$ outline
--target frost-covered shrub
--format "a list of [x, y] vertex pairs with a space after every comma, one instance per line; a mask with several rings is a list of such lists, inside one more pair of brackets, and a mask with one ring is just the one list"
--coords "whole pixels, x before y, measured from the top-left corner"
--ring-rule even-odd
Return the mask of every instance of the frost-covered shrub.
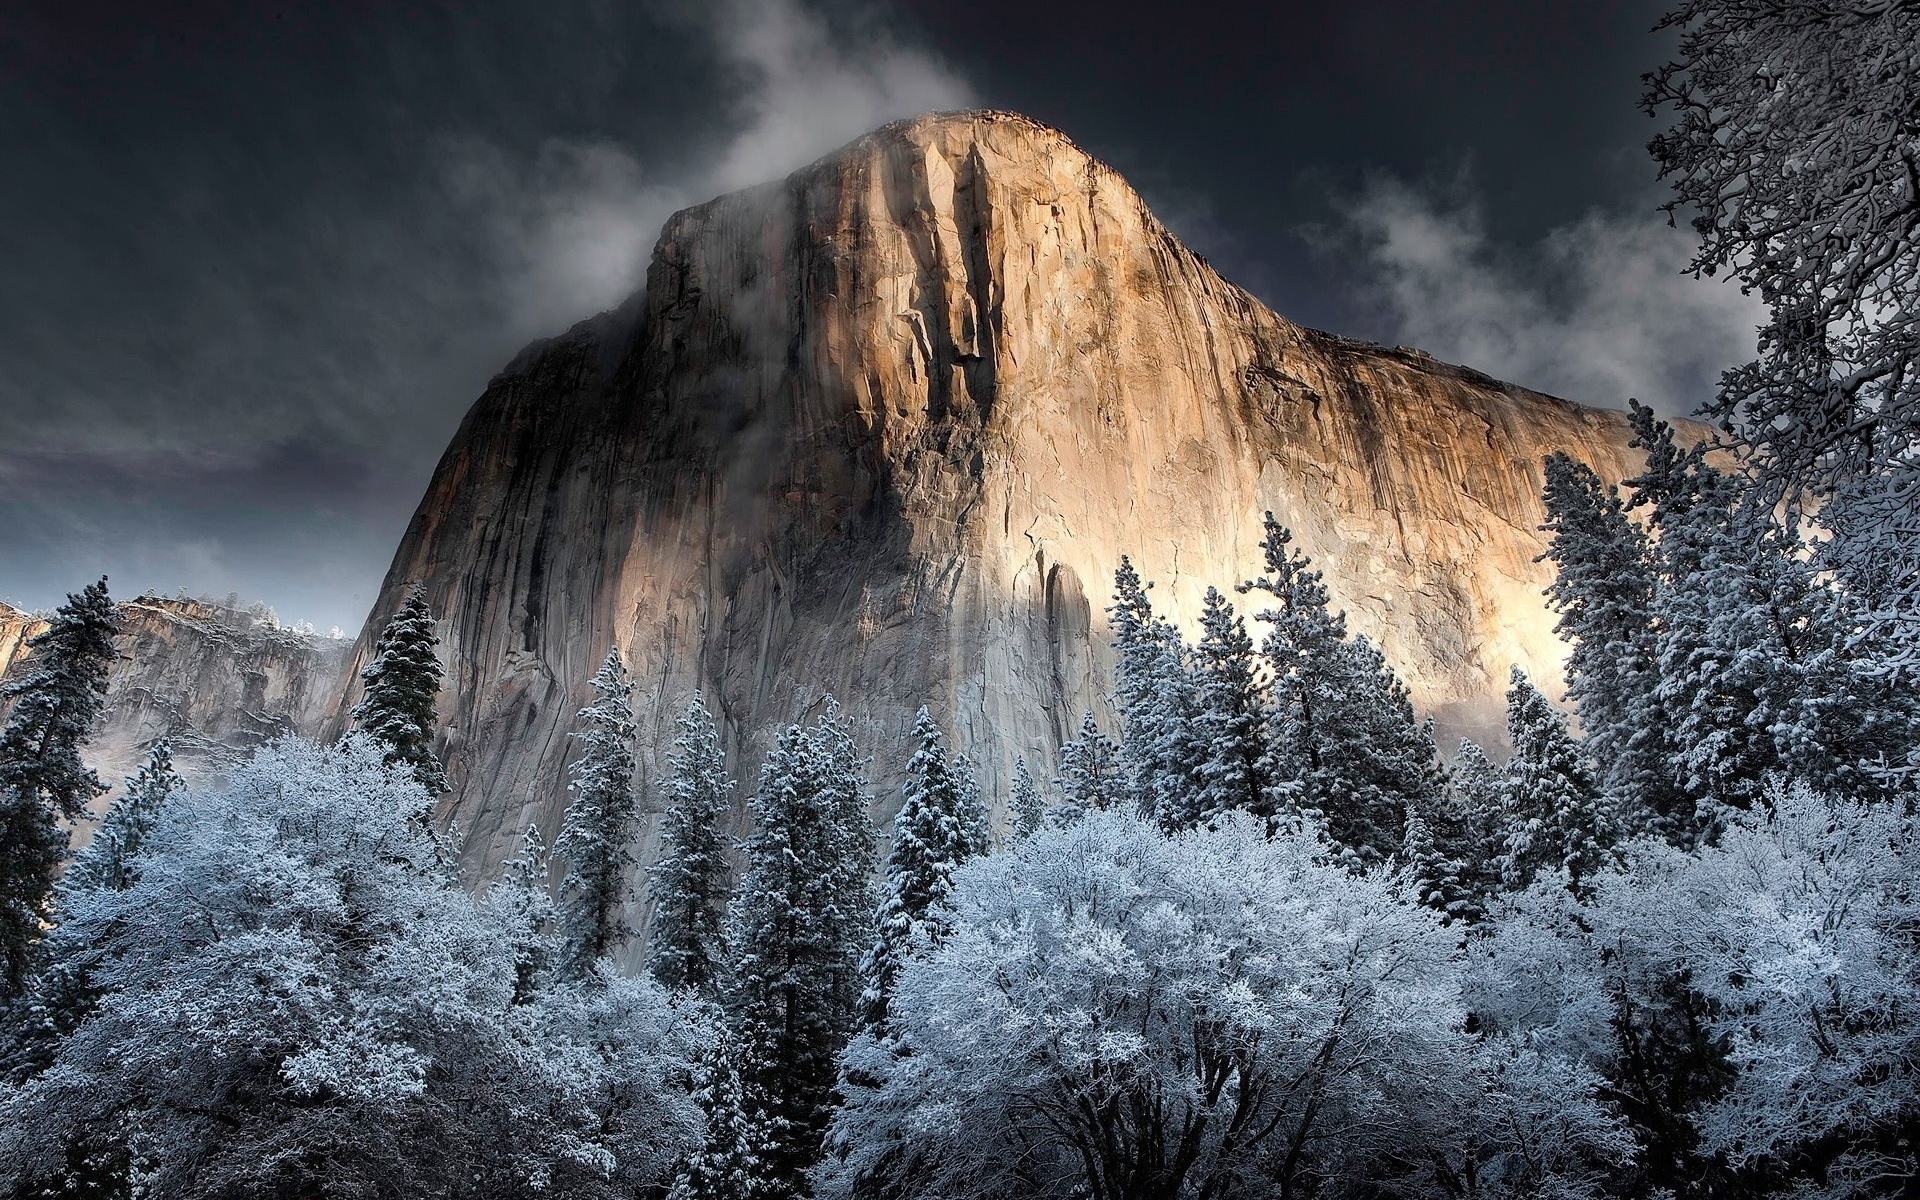
[[[1264, 820], [1235, 813], [1214, 827], [1168, 837], [1138, 816], [1093, 811], [1067, 829], [1042, 830], [1010, 852], [974, 860], [956, 872], [951, 932], [902, 968], [887, 1028], [856, 1040], [845, 1057], [849, 1092], [815, 1181], [817, 1195], [978, 1197], [1347, 1195], [1386, 1183], [1398, 1194], [1441, 1194], [1465, 1173], [1481, 1177], [1481, 1195], [1538, 1189], [1557, 1160], [1618, 1135], [1580, 1089], [1592, 1090], [1579, 1065], [1505, 1042], [1485, 1047], [1467, 1032], [1455, 938], [1388, 873], [1355, 874], [1329, 862], [1330, 848], [1314, 835], [1268, 838]], [[1533, 1171], [1508, 1152], [1519, 1136], [1549, 1165]]]
[[175, 1197], [295, 1195], [625, 1195], [662, 1179], [698, 1122], [682, 1090], [677, 1024], [657, 987], [637, 980], [542, 993], [516, 1004], [516, 937], [454, 879], [417, 817], [428, 799], [407, 765], [382, 765], [383, 746], [359, 735], [334, 748], [282, 741], [237, 770], [225, 788], [171, 799], [147, 841], [134, 885], [75, 897], [61, 939], [90, 949], [91, 1006], [48, 1064], [0, 1089], [0, 1187], [60, 1178], [72, 1146], [128, 1155], [148, 1194]]

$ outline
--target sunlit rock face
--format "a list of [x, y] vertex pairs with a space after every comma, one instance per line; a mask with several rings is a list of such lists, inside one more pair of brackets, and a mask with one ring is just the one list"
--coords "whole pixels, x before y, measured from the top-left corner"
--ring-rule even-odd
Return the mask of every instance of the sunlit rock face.
[[454, 789], [443, 805], [476, 865], [496, 864], [530, 820], [553, 832], [564, 804], [569, 726], [599, 661], [616, 642], [635, 673], [644, 789], [656, 796], [678, 714], [697, 688], [721, 718], [747, 791], [769, 734], [837, 695], [869, 753], [881, 808], [894, 802], [914, 710], [928, 703], [1003, 802], [1017, 756], [1044, 780], [1083, 709], [1103, 713], [1110, 668], [1103, 613], [1120, 556], [1129, 553], [1168, 612], [1189, 622], [1207, 585], [1231, 586], [1257, 572], [1263, 510], [1291, 525], [1355, 628], [1379, 642], [1444, 732], [1482, 732], [1495, 721], [1509, 664], [1552, 677], [1562, 655], [1541, 600], [1541, 456], [1563, 448], [1617, 479], [1631, 462], [1622, 417], [1520, 389], [1410, 350], [1390, 350], [1302, 328], [1273, 313], [1178, 242], [1121, 177], [1052, 130], [1011, 113], [933, 115], [883, 128], [790, 177], [677, 214], [662, 232], [642, 295], [525, 352], [492, 382], [453, 440], [401, 545], [352, 665], [413, 582], [424, 583], [444, 634], [443, 750]]
[[[291, 733], [317, 734], [330, 712], [350, 643], [282, 628], [262, 610], [241, 610], [207, 602], [149, 595], [118, 604], [121, 626], [104, 709], [84, 756], [105, 783], [116, 786], [142, 763], [152, 745], [163, 737], [171, 740], [176, 768], [189, 780], [207, 780], [273, 738]], [[16, 678], [31, 665], [29, 640], [47, 627], [45, 620], [0, 604], [0, 677]]]

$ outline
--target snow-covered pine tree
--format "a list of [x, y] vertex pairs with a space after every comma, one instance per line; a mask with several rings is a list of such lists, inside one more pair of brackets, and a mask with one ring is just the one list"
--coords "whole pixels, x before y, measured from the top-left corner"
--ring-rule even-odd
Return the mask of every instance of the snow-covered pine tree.
[[1669, 766], [1668, 723], [1658, 711], [1658, 666], [1654, 612], [1657, 574], [1648, 537], [1629, 517], [1616, 488], [1605, 486], [1590, 468], [1560, 451], [1546, 457], [1544, 498], [1550, 544], [1540, 558], [1555, 563], [1557, 577], [1547, 591], [1550, 607], [1559, 615], [1555, 631], [1570, 646], [1566, 670], [1568, 698], [1579, 716], [1583, 738], [1598, 767], [1602, 790], [1620, 813], [1641, 813], [1654, 830], [1682, 844], [1691, 839], [1694, 802], [1676, 784]]
[[372, 660], [361, 672], [364, 693], [352, 713], [356, 724], [387, 747], [387, 763], [407, 762], [430, 796], [446, 791], [444, 772], [432, 749], [437, 701], [443, 673], [437, 657], [438, 637], [423, 585], [413, 585], [376, 643]]
[[648, 966], [665, 986], [712, 994], [726, 963], [725, 916], [730, 896], [727, 843], [723, 829], [730, 813], [735, 782], [729, 775], [716, 724], [701, 695], [696, 692], [679, 722], [680, 731], [671, 753], [659, 860], [654, 867], [648, 889], [654, 908]]
[[550, 891], [549, 856], [537, 821], [527, 824], [519, 850], [502, 864], [501, 876], [487, 891], [488, 902], [508, 928], [508, 937], [514, 949], [514, 1004], [531, 1003], [554, 965], [557, 953], [554, 934], [555, 910]]
[[1223, 595], [1210, 587], [1204, 599], [1201, 617], [1202, 636], [1193, 653], [1194, 707], [1192, 738], [1197, 756], [1197, 785], [1177, 795], [1179, 806], [1156, 813], [1161, 826], [1169, 831], [1190, 828], [1220, 813], [1237, 810], [1271, 815], [1273, 786], [1265, 771], [1270, 766], [1265, 691], [1253, 645], [1243, 622]]
[[730, 912], [729, 940], [734, 956], [726, 998], [727, 1018], [736, 1039], [742, 1088], [763, 1098], [765, 1120], [756, 1122], [760, 1144], [754, 1149], [776, 1197], [802, 1195], [804, 1176], [821, 1150], [821, 1136], [833, 1108], [838, 1056], [856, 1023], [858, 960], [872, 906], [866, 878], [871, 866], [872, 836], [866, 796], [857, 776], [861, 762], [832, 702], [811, 734], [796, 724], [782, 733], [764, 763], [759, 786], [749, 805], [756, 826], [745, 847], [746, 871]]
[[1423, 805], [1417, 804], [1408, 805], [1401, 856], [1418, 902], [1441, 913], [1449, 923], [1474, 919], [1479, 914], [1464, 878], [1465, 866], [1442, 850], [1422, 810]]
[[965, 825], [967, 855], [990, 853], [995, 847], [990, 814], [980, 788], [978, 772], [970, 758], [964, 754], [955, 754], [949, 769], [960, 789], [961, 801], [960, 809]]
[[1506, 770], [1505, 796], [1506, 846], [1500, 862], [1502, 878], [1509, 888], [1526, 887], [1540, 871], [1563, 872], [1574, 886], [1611, 861], [1611, 849], [1618, 839], [1612, 818], [1581, 747], [1569, 729], [1565, 718], [1533, 685], [1517, 665], [1511, 671], [1508, 699], [1508, 733], [1515, 750]]
[[918, 936], [940, 937], [941, 910], [951, 894], [953, 870], [979, 850], [972, 833], [970, 811], [979, 804], [945, 755], [944, 737], [925, 706], [918, 711], [914, 732], [918, 747], [908, 766], [903, 805], [896, 816], [883, 896], [874, 918], [875, 940], [860, 964], [864, 986], [861, 1002], [863, 1020], [872, 1027], [884, 1023], [895, 977]]
[[1194, 769], [1198, 761], [1193, 740], [1194, 695], [1186, 648], [1177, 628], [1154, 613], [1148, 593], [1152, 585], [1142, 581], [1129, 559], [1124, 557], [1115, 574], [1115, 599], [1109, 610], [1115, 655], [1113, 702], [1122, 725], [1121, 757], [1132, 798], [1142, 813], [1178, 812], [1188, 805], [1196, 783]]
[[739, 1062], [739, 1049], [733, 1036], [723, 1029], [700, 1067], [695, 1099], [704, 1117], [705, 1143], [685, 1160], [668, 1200], [772, 1200], [792, 1194], [778, 1189], [762, 1156], [768, 1146], [781, 1140], [776, 1118], [770, 1113], [764, 1099], [743, 1077]]
[[1261, 649], [1272, 676], [1270, 759], [1265, 771], [1272, 797], [1270, 819], [1296, 812], [1325, 821], [1326, 832], [1351, 867], [1377, 864], [1401, 852], [1407, 803], [1433, 800], [1442, 778], [1431, 736], [1414, 716], [1409, 695], [1378, 649], [1363, 637], [1347, 638], [1344, 615], [1332, 612], [1319, 572], [1291, 544], [1291, 533], [1268, 513], [1263, 547], [1266, 574], [1241, 586], [1242, 592], [1260, 592], [1271, 598], [1270, 606], [1255, 616], [1269, 627]]
[[151, 747], [139, 772], [126, 778], [122, 794], [114, 800], [85, 849], [78, 854], [62, 882], [63, 889], [101, 887], [123, 890], [132, 885], [138, 874], [137, 858], [143, 843], [154, 827], [164, 804], [184, 786], [173, 768], [170, 741], [163, 737]]
[[1671, 771], [1691, 795], [1743, 808], [1762, 796], [1773, 773], [1831, 791], [1865, 795], [1897, 790], [1907, 782], [1884, 768], [1906, 764], [1920, 745], [1920, 703], [1910, 688], [1898, 687], [1888, 663], [1902, 651], [1880, 643], [1856, 602], [1821, 576], [1797, 529], [1757, 500], [1745, 478], [1718, 471], [1700, 446], [1678, 450], [1670, 427], [1642, 408], [1633, 411], [1637, 444], [1648, 451], [1647, 470], [1633, 481], [1636, 503], [1650, 505], [1658, 533], [1659, 588], [1656, 595], [1659, 717], [1669, 733]]
[[22, 1077], [50, 1064], [60, 1042], [89, 1015], [99, 995], [92, 976], [101, 951], [61, 926], [65, 914], [88, 904], [90, 892], [126, 890], [138, 882], [140, 850], [160, 818], [162, 807], [184, 786], [172, 768], [169, 742], [163, 738], [152, 747], [139, 773], [125, 779], [123, 793], [115, 799], [87, 846], [77, 855], [57, 885], [52, 930], [39, 946], [37, 970], [21, 1003], [22, 1015], [12, 1039], [0, 1039], [0, 1076]]
[[94, 797], [107, 790], [79, 756], [104, 700], [119, 618], [103, 579], [68, 597], [53, 616], [47, 629], [31, 640], [27, 674], [0, 689], [0, 695], [12, 701], [12, 712], [0, 737], [0, 1001], [19, 994], [28, 979], [33, 947], [44, 927], [58, 869], [66, 854], [66, 837], [58, 822], [78, 817]]
[[635, 861], [632, 850], [638, 810], [633, 791], [635, 727], [631, 709], [632, 681], [615, 646], [591, 681], [596, 698], [578, 713], [579, 728], [570, 735], [583, 749], [571, 767], [570, 798], [553, 851], [568, 867], [560, 887], [558, 925], [566, 946], [566, 969], [575, 978], [589, 978], [596, 960], [613, 952], [630, 931], [623, 917], [628, 898], [628, 872]]
[[1443, 850], [1463, 866], [1463, 878], [1472, 897], [1482, 904], [1505, 886], [1499, 863], [1505, 851], [1505, 771], [1489, 759], [1483, 749], [1470, 739], [1462, 738], [1457, 754], [1447, 774], [1443, 803], [1439, 809], [1448, 819], [1429, 818], [1429, 828], [1437, 827], [1436, 837]]
[[1046, 804], [1023, 758], [1016, 761], [1009, 799], [1009, 812], [1012, 841], [1016, 842], [1030, 836], [1044, 826], [1046, 818]]
[[1084, 714], [1079, 734], [1061, 746], [1060, 773], [1054, 782], [1063, 796], [1053, 813], [1054, 824], [1070, 824], [1088, 811], [1104, 811], [1118, 807], [1127, 792], [1120, 745], [1101, 731], [1090, 710]]

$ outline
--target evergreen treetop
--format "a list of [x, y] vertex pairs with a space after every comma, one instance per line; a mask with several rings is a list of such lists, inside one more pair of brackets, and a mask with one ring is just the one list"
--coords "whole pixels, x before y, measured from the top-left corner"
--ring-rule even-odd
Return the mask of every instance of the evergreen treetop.
[[363, 693], [352, 714], [358, 726], [386, 746], [387, 763], [407, 762], [430, 796], [446, 791], [444, 772], [432, 749], [438, 696], [443, 674], [437, 655], [438, 637], [423, 586], [416, 584], [409, 590], [400, 607], [380, 635], [370, 663], [362, 669]]
[[31, 639], [27, 673], [0, 689], [0, 695], [12, 701], [12, 710], [0, 737], [0, 1000], [18, 994], [26, 984], [32, 955], [48, 915], [56, 874], [66, 855], [67, 841], [59, 822], [78, 818], [92, 799], [106, 789], [80, 756], [103, 705], [119, 620], [104, 578], [73, 595], [55, 612], [47, 629]]

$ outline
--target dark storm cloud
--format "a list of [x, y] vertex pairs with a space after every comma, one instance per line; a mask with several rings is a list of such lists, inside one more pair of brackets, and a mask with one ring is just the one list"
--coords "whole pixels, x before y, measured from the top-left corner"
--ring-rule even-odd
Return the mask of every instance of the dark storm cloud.
[[[1676, 356], [1627, 321], [1634, 295], [1657, 294], [1665, 330], [1703, 321], [1718, 348], [1741, 319], [1735, 307], [1694, 299], [1662, 269], [1634, 79], [1663, 49], [1647, 33], [1659, 4], [1348, 3], [1151, 6], [1089, 1], [806, 5], [802, 0], [412, 4], [336, 3], [321, 6], [49, 4], [0, 29], [0, 525], [0, 596], [38, 606], [105, 569], [121, 593], [148, 586], [260, 595], [290, 617], [355, 627], [444, 442], [489, 375], [522, 345], [616, 302], [640, 281], [658, 223], [676, 207], [789, 170], [887, 118], [976, 101], [1025, 111], [1059, 126], [1133, 179], [1173, 226], [1227, 273], [1300, 321], [1387, 341], [1409, 341], [1524, 382], [1617, 403], [1624, 387], [1684, 394], [1717, 369], [1717, 348]], [[1639, 373], [1604, 370], [1611, 345], [1648, 363]], [[1466, 161], [1478, 187], [1423, 190], [1418, 179], [1455, 179]]]
[[777, 175], [891, 117], [970, 102], [964, 84], [871, 19], [825, 18], [786, 0], [672, 6], [588, 2], [553, 5], [335, 6], [309, 13], [220, 4], [149, 9], [61, 5], [14, 29], [0, 68], [0, 155], [25, 167], [0, 188], [6, 283], [0, 289], [0, 537], [0, 595], [37, 606], [104, 569], [123, 593], [149, 586], [265, 596], [289, 616], [356, 627], [435, 459], [485, 379], [523, 344], [616, 303], [639, 283], [659, 224], [672, 210], [739, 184]]

